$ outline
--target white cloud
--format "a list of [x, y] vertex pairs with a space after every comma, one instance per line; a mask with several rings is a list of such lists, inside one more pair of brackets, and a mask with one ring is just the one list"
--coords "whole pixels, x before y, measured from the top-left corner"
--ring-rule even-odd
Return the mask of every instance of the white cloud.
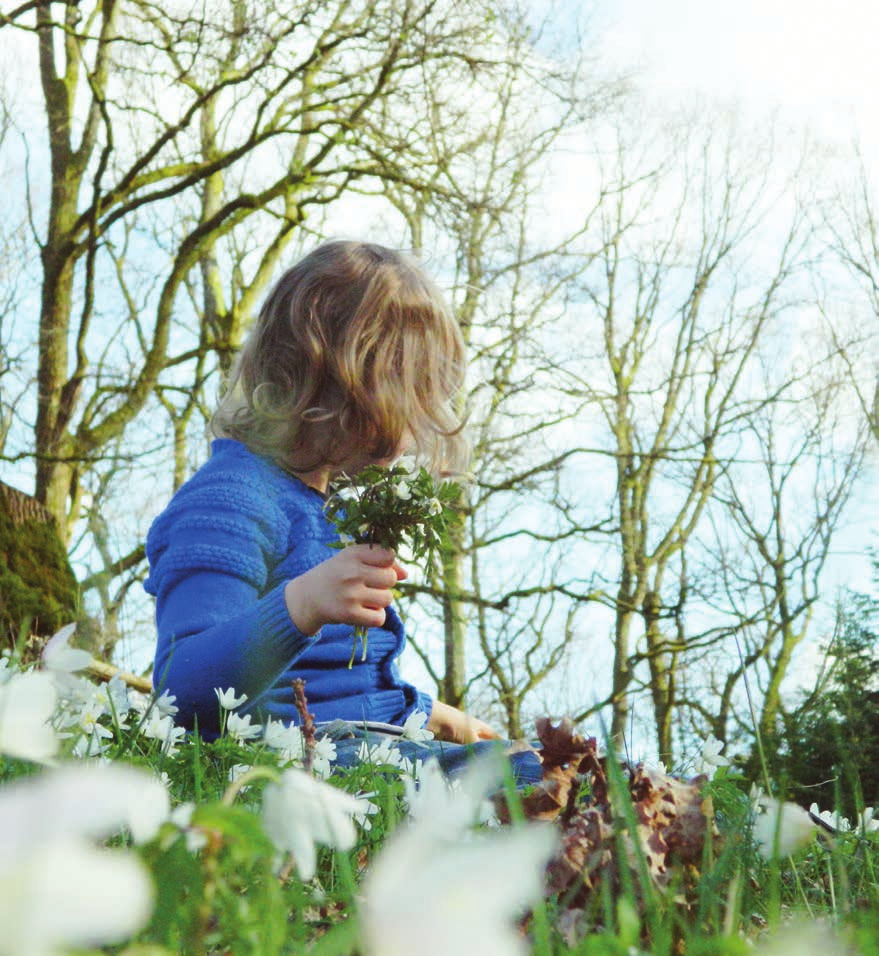
[[621, 0], [606, 39], [605, 54], [621, 65], [642, 67], [644, 86], [664, 95], [694, 92], [755, 108], [780, 111], [791, 120], [810, 124], [819, 134], [846, 139], [856, 127], [866, 136], [874, 74], [874, 52], [870, 43], [879, 28], [879, 7], [870, 0], [841, 0], [831, 5], [819, 0], [741, 0], [736, 5], [698, 0]]

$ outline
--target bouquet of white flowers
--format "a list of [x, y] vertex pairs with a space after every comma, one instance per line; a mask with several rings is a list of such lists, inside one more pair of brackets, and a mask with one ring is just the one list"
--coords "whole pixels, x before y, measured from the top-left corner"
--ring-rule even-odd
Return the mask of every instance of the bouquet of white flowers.
[[[324, 511], [340, 533], [340, 548], [350, 543], [371, 544], [397, 551], [403, 546], [407, 547], [413, 561], [424, 561], [428, 570], [439, 551], [448, 546], [450, 529], [458, 517], [457, 507], [462, 491], [456, 482], [445, 480], [437, 483], [425, 468], [415, 468], [406, 459], [388, 467], [370, 464], [353, 478], [343, 474], [333, 481]], [[358, 637], [362, 639], [362, 660], [366, 655], [366, 628], [357, 627], [349, 667], [352, 667]]]

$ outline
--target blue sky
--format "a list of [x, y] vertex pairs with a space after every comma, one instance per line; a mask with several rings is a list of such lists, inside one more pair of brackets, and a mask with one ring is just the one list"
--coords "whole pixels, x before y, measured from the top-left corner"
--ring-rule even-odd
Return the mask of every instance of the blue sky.
[[[636, 81], [648, 97], [654, 96], [663, 102], [696, 98], [708, 108], [734, 106], [757, 116], [775, 116], [794, 127], [807, 128], [828, 145], [846, 148], [856, 142], [864, 154], [865, 166], [879, 177], [879, 114], [875, 106], [879, 81], [874, 38], [879, 34], [879, 0], [725, 0], [596, 0], [594, 23], [602, 35], [601, 58], [635, 73]], [[837, 541], [830, 575], [837, 583], [870, 589], [871, 568], [863, 556], [864, 545], [879, 547], [879, 483], [870, 480], [879, 470], [876, 453], [871, 455], [866, 479], [849, 513], [848, 525]]]

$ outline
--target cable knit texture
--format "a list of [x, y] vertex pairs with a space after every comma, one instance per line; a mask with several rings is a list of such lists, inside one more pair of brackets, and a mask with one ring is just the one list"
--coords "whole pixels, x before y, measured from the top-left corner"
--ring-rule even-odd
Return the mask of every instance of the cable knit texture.
[[338, 718], [402, 723], [415, 709], [430, 714], [432, 699], [401, 679], [396, 662], [405, 645], [405, 630], [395, 610], [389, 607], [384, 627], [370, 629], [367, 660], [348, 668], [354, 629], [347, 625], [326, 625], [316, 636], [304, 636], [290, 620], [283, 596], [287, 581], [334, 555], [335, 532], [324, 516], [322, 495], [232, 439], [214, 440], [210, 459], [181, 487], [148, 531], [146, 549], [151, 569], [144, 588], [155, 597], [158, 637], [153, 678], [156, 688], [177, 696], [178, 722], [212, 736], [218, 731], [218, 702], [214, 689], [232, 687], [249, 698], [242, 710], [262, 720], [269, 716], [289, 722], [299, 722], [290, 684], [295, 677], [304, 679], [309, 708], [318, 721]]

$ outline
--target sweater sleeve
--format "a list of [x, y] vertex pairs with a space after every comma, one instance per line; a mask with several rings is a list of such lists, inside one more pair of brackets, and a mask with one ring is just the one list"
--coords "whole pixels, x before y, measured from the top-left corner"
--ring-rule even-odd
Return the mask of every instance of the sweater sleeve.
[[145, 587], [156, 596], [157, 645], [153, 681], [158, 691], [166, 690], [177, 697], [179, 723], [213, 733], [218, 729], [219, 707], [215, 689], [233, 688], [254, 702], [320, 635], [304, 636], [293, 624], [285, 608], [284, 582], [269, 587], [270, 573], [284, 554], [290, 524], [274, 501], [270, 489], [246, 473], [213, 473], [210, 468], [179, 490], [166, 510], [153, 524], [146, 542], [151, 571]]

